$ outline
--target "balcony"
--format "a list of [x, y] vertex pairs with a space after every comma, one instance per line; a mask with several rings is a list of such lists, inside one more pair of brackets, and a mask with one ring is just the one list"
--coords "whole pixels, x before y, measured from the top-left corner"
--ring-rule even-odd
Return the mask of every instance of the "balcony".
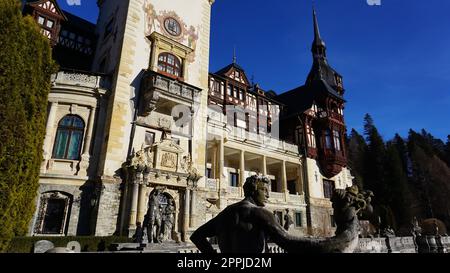
[[141, 94], [143, 100], [142, 113], [145, 116], [149, 115], [156, 107], [159, 102], [165, 102], [170, 101], [175, 105], [180, 104], [192, 107], [199, 105], [201, 97], [201, 89], [196, 87], [153, 71], [146, 71], [143, 76]]

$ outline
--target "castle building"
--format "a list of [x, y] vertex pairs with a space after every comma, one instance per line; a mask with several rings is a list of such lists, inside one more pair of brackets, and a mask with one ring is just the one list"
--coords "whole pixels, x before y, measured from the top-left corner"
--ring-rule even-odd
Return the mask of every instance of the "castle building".
[[334, 188], [344, 188], [352, 184], [352, 176], [346, 165], [343, 78], [328, 64], [325, 44], [320, 35], [316, 13], [314, 18], [313, 66], [304, 85], [282, 94], [264, 90], [257, 84], [250, 82], [244, 69], [235, 61], [214, 73], [209, 72], [210, 25], [212, 0], [170, 0], [97, 0], [100, 11], [96, 26], [60, 9], [54, 0], [24, 1], [24, 13], [33, 16], [51, 42], [54, 57], [62, 69], [52, 77], [52, 87], [49, 97], [47, 124], [36, 211], [30, 227], [29, 235], [133, 235], [138, 222], [148, 222], [153, 200], [158, 200], [158, 215], [164, 219], [173, 219], [165, 239], [186, 242], [193, 231], [229, 205], [242, 200], [244, 179], [254, 174], [264, 174], [271, 180], [270, 195], [266, 208], [274, 212], [282, 224], [287, 213], [295, 220], [288, 232], [297, 235], [331, 236], [334, 231], [330, 196]]

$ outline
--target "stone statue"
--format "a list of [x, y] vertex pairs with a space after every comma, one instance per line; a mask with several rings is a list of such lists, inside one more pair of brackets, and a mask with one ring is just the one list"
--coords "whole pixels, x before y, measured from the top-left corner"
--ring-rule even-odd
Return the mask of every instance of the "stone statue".
[[165, 208], [163, 213], [162, 226], [163, 240], [172, 240], [172, 231], [174, 223], [174, 216], [175, 210], [174, 201], [173, 199], [169, 199], [167, 206]]
[[358, 244], [358, 235], [359, 227], [357, 214], [363, 210], [372, 208], [366, 201], [364, 193], [359, 193], [357, 187], [352, 187], [345, 190], [335, 190], [332, 200], [336, 222], [338, 226], [335, 237], [324, 239], [302, 238], [290, 236], [276, 220], [273, 213], [263, 208], [268, 196], [268, 188], [270, 181], [266, 176], [254, 176], [247, 178], [244, 187], [245, 199], [229, 206], [215, 217], [195, 231], [190, 238], [202, 253], [215, 253], [214, 249], [207, 239], [216, 235], [221, 253], [261, 253], [265, 251], [268, 237], [288, 253], [319, 253], [342, 252], [353, 252]]
[[161, 238], [161, 234], [162, 214], [160, 200], [160, 196], [165, 189], [157, 187], [154, 192], [150, 197], [149, 200], [148, 210], [144, 220], [144, 225], [147, 229], [148, 242], [150, 243], [154, 242], [160, 243], [162, 242]]
[[294, 223], [292, 218], [290, 214], [289, 213], [289, 209], [286, 209], [286, 213], [284, 217], [284, 228], [287, 232], [289, 230], [290, 226]]

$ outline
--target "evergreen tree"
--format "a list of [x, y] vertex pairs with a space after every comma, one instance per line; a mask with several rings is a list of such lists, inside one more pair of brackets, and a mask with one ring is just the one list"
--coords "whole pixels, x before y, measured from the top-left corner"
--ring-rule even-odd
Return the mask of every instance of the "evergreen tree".
[[367, 143], [367, 146], [364, 163], [365, 167], [364, 178], [364, 184], [366, 188], [373, 191], [375, 196], [373, 201], [376, 214], [381, 217], [383, 227], [387, 223], [392, 222], [392, 213], [388, 205], [389, 202], [388, 187], [386, 179], [385, 162], [386, 154], [386, 150], [384, 142], [382, 138], [374, 124], [372, 117], [367, 113], [364, 119], [364, 131]]
[[398, 138], [396, 142], [388, 142], [387, 144], [385, 165], [386, 171], [386, 184], [387, 186], [385, 190], [386, 206], [391, 208], [395, 217], [390, 224], [398, 230], [401, 227], [407, 227], [411, 221], [412, 217], [411, 211], [410, 196], [408, 186], [408, 178], [404, 168], [401, 156], [402, 151], [398, 150], [405, 147], [399, 145], [400, 140]]
[[45, 131], [45, 123], [48, 93], [50, 89], [50, 75], [55, 69], [48, 40], [41, 35], [39, 28], [31, 17], [24, 18], [21, 13], [20, 1], [14, 0], [1, 0], [0, 5], [0, 119], [2, 125], [0, 129], [0, 227], [0, 251], [4, 251], [12, 237], [25, 235], [34, 211], [34, 201], [38, 188], [39, 170], [42, 159], [42, 148]]
[[352, 129], [350, 136], [347, 143], [348, 159], [348, 163], [351, 169], [353, 176], [355, 177], [354, 182], [360, 189], [364, 189], [364, 180], [363, 175], [365, 171], [365, 167], [364, 163], [366, 150], [367, 150], [367, 146], [363, 137], [354, 129]]
[[448, 135], [447, 138], [447, 140], [444, 152], [445, 156], [445, 160], [448, 166], [450, 167], [450, 135]]
[[430, 142], [430, 138], [428, 135], [420, 134], [410, 130], [408, 142], [408, 148], [411, 156], [413, 175], [411, 178], [418, 198], [414, 207], [421, 209], [413, 211], [421, 218], [438, 218], [446, 223], [447, 226], [450, 226], [450, 204], [447, 197], [450, 196], [450, 169], [446, 163], [439, 157]]

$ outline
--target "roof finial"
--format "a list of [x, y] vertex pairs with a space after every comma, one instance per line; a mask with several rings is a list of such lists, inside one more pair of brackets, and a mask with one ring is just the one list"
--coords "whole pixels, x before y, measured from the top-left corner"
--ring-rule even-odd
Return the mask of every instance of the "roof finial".
[[233, 64], [236, 64], [237, 59], [236, 54], [236, 46], [234, 46], [233, 57]]

